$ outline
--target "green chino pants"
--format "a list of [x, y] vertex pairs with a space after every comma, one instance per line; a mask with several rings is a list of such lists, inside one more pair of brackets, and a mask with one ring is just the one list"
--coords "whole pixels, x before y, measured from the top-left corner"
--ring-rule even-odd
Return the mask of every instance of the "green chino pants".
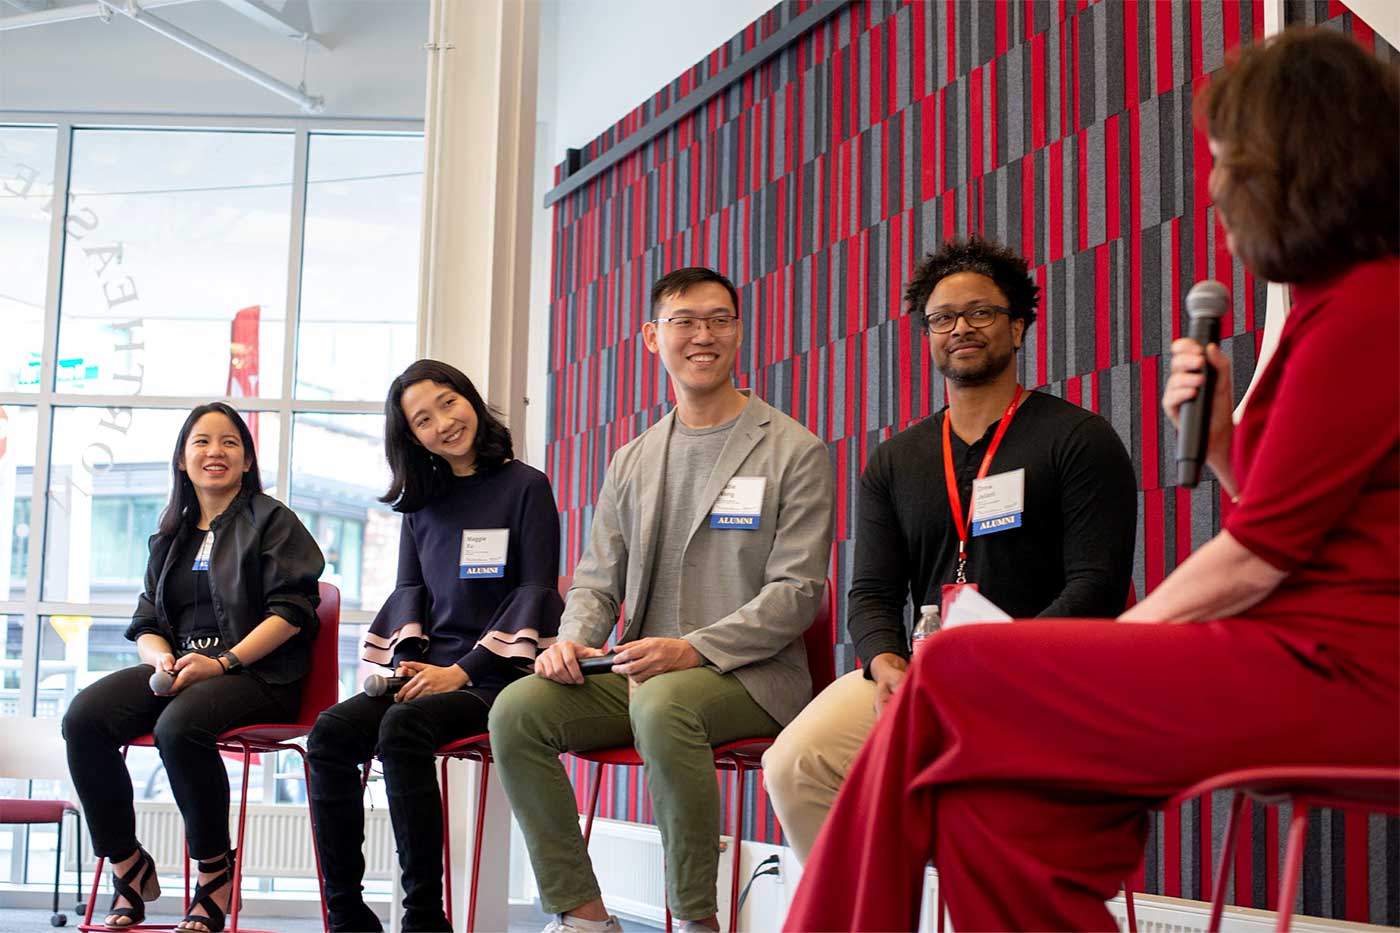
[[776, 736], [781, 728], [750, 696], [734, 676], [705, 667], [657, 675], [636, 688], [629, 700], [627, 678], [616, 674], [590, 675], [584, 685], [564, 685], [531, 675], [505, 688], [491, 708], [490, 730], [493, 753], [504, 788], [527, 845], [545, 912], [563, 913], [602, 895], [580, 831], [574, 794], [559, 757], [561, 753], [634, 745], [643, 759], [646, 778], [666, 860], [667, 899], [674, 916], [680, 920], [699, 920], [717, 913], [719, 798], [711, 747], [742, 738]]

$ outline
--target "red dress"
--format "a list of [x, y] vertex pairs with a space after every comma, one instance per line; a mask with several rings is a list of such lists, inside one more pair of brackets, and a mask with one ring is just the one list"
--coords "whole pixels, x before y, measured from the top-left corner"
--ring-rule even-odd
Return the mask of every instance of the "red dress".
[[1105, 905], [1142, 859], [1150, 806], [1205, 777], [1237, 768], [1286, 764], [1400, 765], [1400, 397], [1395, 358], [1400, 342], [1400, 258], [1364, 263], [1327, 282], [1299, 287], [1280, 343], [1234, 433], [1233, 462], [1242, 493], [1225, 526], [1251, 552], [1289, 575], [1270, 595], [1240, 616], [1196, 624], [1125, 624], [1107, 620], [1032, 620], [941, 632], [920, 656], [851, 770], [804, 874], [785, 926], [790, 930], [898, 930], [917, 926], [924, 865], [932, 858], [956, 929], [1117, 929]]

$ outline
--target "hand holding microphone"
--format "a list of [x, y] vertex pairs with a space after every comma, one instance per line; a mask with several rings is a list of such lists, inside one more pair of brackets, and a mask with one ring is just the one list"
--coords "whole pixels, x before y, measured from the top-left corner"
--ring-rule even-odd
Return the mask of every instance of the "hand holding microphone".
[[372, 697], [395, 696], [399, 690], [410, 681], [412, 677], [400, 676], [386, 676], [378, 674], [371, 674], [364, 680], [363, 687], [364, 693]]
[[153, 694], [165, 696], [171, 693], [175, 680], [173, 655], [165, 654], [158, 658], [155, 665], [155, 670], [149, 681], [149, 685]]
[[1173, 342], [1170, 373], [1162, 400], [1163, 409], [1178, 429], [1177, 452], [1178, 482], [1187, 489], [1198, 485], [1202, 465], [1208, 463], [1219, 470], [1228, 467], [1229, 446], [1233, 428], [1231, 363], [1219, 349], [1220, 320], [1230, 309], [1230, 297], [1227, 289], [1217, 281], [1198, 282], [1187, 294], [1186, 305], [1189, 318], [1188, 337]]

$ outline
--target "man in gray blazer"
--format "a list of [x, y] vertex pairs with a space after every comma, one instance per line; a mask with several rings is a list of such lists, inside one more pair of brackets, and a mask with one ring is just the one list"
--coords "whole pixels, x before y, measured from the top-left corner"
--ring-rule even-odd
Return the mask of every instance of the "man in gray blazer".
[[[652, 319], [643, 325], [643, 340], [668, 370], [677, 407], [613, 456], [598, 498], [587, 548], [575, 571], [557, 641], [538, 656], [535, 675], [503, 690], [490, 712], [492, 743], [501, 778], [526, 841], [545, 910], [558, 915], [547, 931], [618, 929], [605, 907], [578, 825], [575, 799], [558, 755], [564, 752], [633, 745], [641, 755], [666, 857], [668, 904], [683, 929], [716, 929], [719, 801], [710, 747], [740, 738], [775, 736], [809, 699], [812, 689], [802, 639], [822, 596], [832, 537], [833, 474], [825, 445], [796, 421], [733, 384], [732, 374], [741, 339], [735, 288], [726, 278], [707, 268], [685, 268], [662, 277], [651, 290]], [[579, 660], [599, 656], [622, 611], [623, 626], [610, 672], [584, 677]]]

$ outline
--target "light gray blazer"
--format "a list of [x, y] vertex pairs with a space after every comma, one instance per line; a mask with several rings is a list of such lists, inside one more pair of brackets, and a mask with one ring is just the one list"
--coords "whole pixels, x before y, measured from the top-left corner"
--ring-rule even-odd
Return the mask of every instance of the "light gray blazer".
[[[698, 501], [684, 552], [679, 601], [681, 635], [717, 670], [734, 673], [753, 699], [782, 726], [791, 721], [811, 697], [811, 682], [802, 636], [813, 620], [824, 588], [833, 534], [833, 470], [825, 445], [802, 425], [745, 390], [750, 399], [731, 432]], [[676, 418], [674, 410], [612, 456], [597, 503], [586, 550], [575, 570], [558, 637], [601, 648], [615, 628], [621, 605], [627, 609], [621, 643], [639, 637], [653, 575], [669, 438]], [[710, 510], [729, 480], [737, 475], [767, 477], [758, 530], [722, 530], [709, 527]]]

